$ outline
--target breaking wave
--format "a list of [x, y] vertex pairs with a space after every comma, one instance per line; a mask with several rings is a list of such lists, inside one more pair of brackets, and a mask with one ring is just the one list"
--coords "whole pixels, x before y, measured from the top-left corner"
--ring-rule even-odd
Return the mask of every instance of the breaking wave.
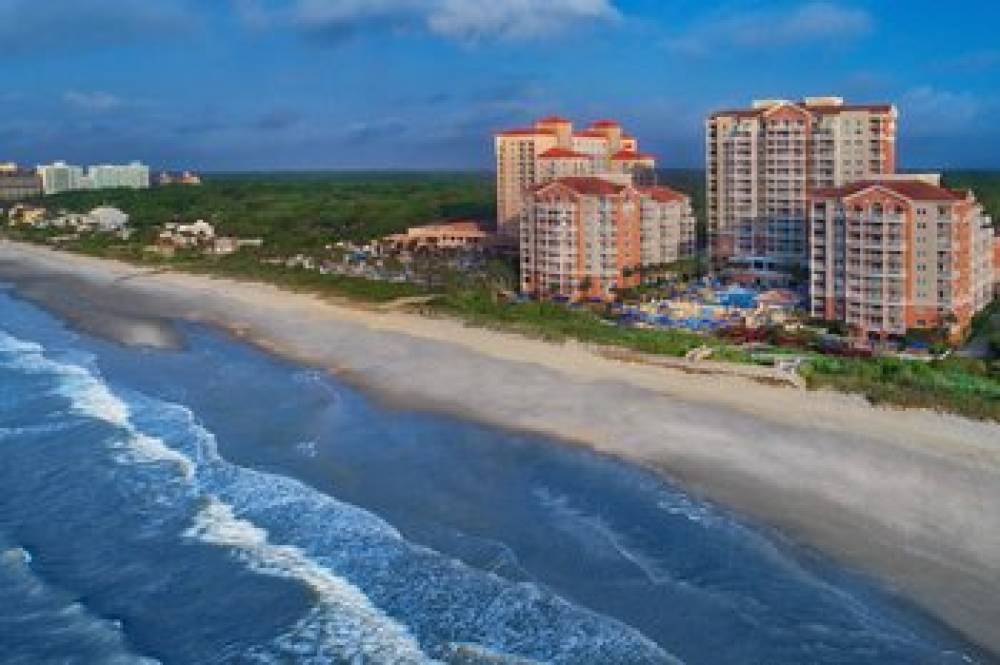
[[556, 663], [668, 663], [677, 661], [654, 643], [623, 623], [574, 605], [535, 583], [516, 583], [405, 540], [397, 530], [376, 515], [337, 500], [294, 479], [234, 465], [220, 457], [214, 435], [184, 406], [125, 391], [116, 394], [95, 369], [49, 359], [41, 346], [0, 333], [0, 363], [27, 373], [50, 375], [56, 379], [54, 393], [66, 399], [73, 414], [107, 423], [119, 433], [112, 444], [124, 469], [141, 469], [150, 492], [162, 491], [164, 504], [181, 493], [197, 507], [181, 537], [223, 548], [255, 573], [291, 580], [310, 590], [316, 599], [310, 611], [284, 633], [244, 654], [244, 659], [260, 662], [382, 662], [525, 663], [537, 661]]

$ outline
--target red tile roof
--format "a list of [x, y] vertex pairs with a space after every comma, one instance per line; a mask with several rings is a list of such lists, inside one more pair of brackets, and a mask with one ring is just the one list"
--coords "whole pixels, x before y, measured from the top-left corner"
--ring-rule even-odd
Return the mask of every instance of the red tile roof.
[[547, 129], [529, 128], [518, 128], [498, 132], [496, 136], [526, 136], [549, 135], [553, 134], [552, 130]]
[[604, 119], [598, 120], [591, 123], [591, 128], [611, 128], [620, 127], [620, 123], [613, 120]]
[[892, 111], [892, 104], [866, 104], [850, 105], [846, 104], [838, 106], [837, 105], [823, 106], [809, 106], [808, 109], [819, 113], [837, 113], [843, 111], [858, 111], [862, 110], [877, 113], [888, 113]]
[[618, 184], [602, 178], [590, 176], [576, 176], [561, 178], [535, 186], [532, 190], [536, 192], [551, 186], [560, 185], [567, 187], [580, 194], [587, 195], [602, 196], [615, 195], [626, 189], [626, 185]]
[[[891, 104], [882, 103], [876, 104], [855, 104], [833, 105], [806, 106], [804, 102], [792, 102], [791, 105], [801, 109], [820, 114], [834, 114], [846, 111], [859, 111], [864, 110], [876, 113], [889, 113], [893, 108]], [[759, 116], [776, 107], [764, 107], [756, 109], [752, 108], [732, 109], [722, 110], [711, 113], [709, 117], [713, 119], [724, 116], [732, 116], [740, 118]]]
[[586, 158], [590, 156], [587, 154], [559, 147], [554, 147], [545, 151], [538, 156], [541, 158], [555, 159], [564, 158]]
[[655, 159], [653, 155], [627, 150], [619, 150], [612, 155], [610, 159], [618, 161], [642, 161]]
[[685, 201], [689, 198], [684, 194], [665, 186], [656, 186], [650, 187], [638, 188], [642, 194], [651, 198], [659, 202], [668, 203]]
[[896, 193], [908, 199], [918, 201], [949, 201], [962, 200], [966, 199], [966, 194], [959, 191], [937, 186], [920, 180], [907, 180], [903, 181], [864, 181], [852, 183], [838, 188], [818, 188], [811, 190], [810, 195], [814, 198], [836, 198], [849, 197], [874, 187], [880, 187]]
[[569, 120], [560, 116], [556, 115], [551, 115], [541, 119], [536, 122], [539, 124], [568, 124], [571, 122]]
[[467, 219], [446, 219], [419, 225], [414, 227], [410, 227], [410, 230], [423, 229], [427, 231], [451, 232], [464, 233], [480, 233], [487, 234], [493, 231], [492, 227], [487, 223], [479, 220]]

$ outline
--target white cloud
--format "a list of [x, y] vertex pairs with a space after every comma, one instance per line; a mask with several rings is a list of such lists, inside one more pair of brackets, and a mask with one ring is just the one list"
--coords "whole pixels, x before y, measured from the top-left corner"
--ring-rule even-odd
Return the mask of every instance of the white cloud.
[[622, 16], [611, 0], [300, 0], [288, 10], [269, 10], [257, 0], [237, 0], [237, 7], [246, 23], [258, 27], [277, 24], [289, 24], [315, 36], [338, 39], [364, 29], [379, 29], [403, 32], [423, 32], [469, 44], [489, 40], [530, 40], [558, 34], [585, 23], [605, 23], [619, 20]]
[[427, 15], [428, 26], [434, 33], [466, 41], [475, 41], [496, 37], [508, 39], [533, 39], [561, 32], [571, 25], [583, 22], [606, 22], [621, 19], [620, 13], [607, 0], [444, 0], [436, 10]]
[[63, 97], [64, 102], [76, 108], [90, 112], [104, 112], [118, 109], [124, 105], [124, 101], [119, 97], [111, 93], [100, 91], [71, 91], [64, 92]]
[[873, 26], [872, 17], [864, 10], [830, 2], [810, 2], [783, 10], [759, 10], [740, 12], [726, 12], [718, 14], [712, 19], [696, 24], [685, 33], [674, 36], [666, 41], [667, 48], [688, 55], [702, 55], [734, 48], [743, 49], [772, 49], [795, 45], [824, 44], [853, 39], [869, 33]]

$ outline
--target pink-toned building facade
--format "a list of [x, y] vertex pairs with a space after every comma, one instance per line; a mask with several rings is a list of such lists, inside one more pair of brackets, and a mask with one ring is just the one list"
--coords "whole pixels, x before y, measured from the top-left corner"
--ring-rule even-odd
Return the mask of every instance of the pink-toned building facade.
[[636, 176], [642, 176], [656, 166], [652, 156], [638, 152], [638, 140], [626, 133], [618, 122], [610, 120], [599, 120], [582, 130], [575, 130], [570, 120], [555, 115], [538, 120], [532, 127], [501, 131], [495, 135], [497, 186], [497, 225], [499, 234], [512, 240], [519, 239], [519, 230], [529, 193], [535, 186], [561, 177], [604, 176], [618, 176], [621, 182], [629, 182]]
[[639, 187], [641, 199], [640, 241], [642, 266], [663, 266], [694, 256], [697, 250], [696, 221], [689, 197], [666, 186]]
[[806, 266], [808, 261], [808, 190], [818, 187], [835, 187], [896, 171], [896, 108], [889, 104], [850, 105], [837, 97], [810, 97], [801, 101], [757, 100], [748, 108], [714, 112], [706, 122], [706, 156], [708, 247], [714, 267], [721, 268], [733, 261], [745, 263], [756, 259], [779, 266]]
[[521, 239], [521, 292], [539, 297], [610, 298], [614, 289], [639, 285], [641, 210], [641, 194], [632, 186], [592, 176], [568, 177], [537, 185], [529, 192]]
[[570, 176], [537, 185], [529, 192], [522, 224], [520, 245], [522, 292], [538, 297], [563, 297], [575, 300], [587, 298], [613, 299], [616, 290], [638, 286], [641, 279], [640, 268], [649, 265], [664, 265], [692, 255], [695, 250], [695, 222], [688, 197], [667, 187], [638, 187], [611, 178], [591, 176]]
[[946, 328], [953, 341], [962, 337], [974, 315], [992, 301], [995, 278], [995, 241], [991, 221], [970, 191], [942, 188], [938, 176], [898, 176], [832, 188], [818, 188], [811, 192], [810, 296], [812, 316], [846, 322], [857, 335], [872, 338], [904, 335], [908, 329]]

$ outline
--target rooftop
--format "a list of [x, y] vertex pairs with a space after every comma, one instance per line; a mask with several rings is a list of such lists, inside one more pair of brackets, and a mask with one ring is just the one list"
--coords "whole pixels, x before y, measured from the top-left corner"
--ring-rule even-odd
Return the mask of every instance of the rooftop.
[[590, 176], [576, 176], [561, 178], [536, 186], [533, 191], [539, 191], [551, 186], [562, 185], [580, 194], [586, 195], [599, 196], [616, 195], [628, 187], [602, 178]]
[[545, 151], [538, 156], [541, 158], [555, 159], [562, 158], [585, 158], [589, 157], [588, 155], [580, 152], [564, 148], [554, 147]]
[[619, 150], [611, 156], [611, 160], [622, 161], [640, 161], [653, 160], [654, 156], [650, 154], [637, 152], [630, 150]]
[[659, 202], [668, 203], [685, 201], [689, 198], [684, 194], [666, 186], [640, 187], [639, 191], [643, 194]]
[[775, 104], [716, 111], [711, 114], [709, 118], [716, 118], [725, 116], [744, 117], [755, 117], [763, 115], [767, 112], [781, 105], [791, 105], [810, 112], [821, 114], [833, 114], [854, 111], [868, 111], [878, 113], [890, 113], [894, 108], [893, 104], [884, 103], [862, 104], [817, 103], [822, 101], [818, 98], [811, 101], [804, 100], [800, 101], [793, 101], [775, 100]]
[[934, 185], [925, 181], [916, 180], [862, 181], [835, 188], [818, 188], [811, 190], [811, 196], [815, 198], [834, 198], [849, 197], [871, 188], [878, 187], [894, 192], [905, 198], [916, 201], [951, 201], [966, 200], [968, 193], [964, 190], [951, 189]]
[[553, 134], [553, 131], [549, 129], [531, 128], [518, 128], [501, 131], [496, 134], [498, 136], [525, 136], [548, 135]]

